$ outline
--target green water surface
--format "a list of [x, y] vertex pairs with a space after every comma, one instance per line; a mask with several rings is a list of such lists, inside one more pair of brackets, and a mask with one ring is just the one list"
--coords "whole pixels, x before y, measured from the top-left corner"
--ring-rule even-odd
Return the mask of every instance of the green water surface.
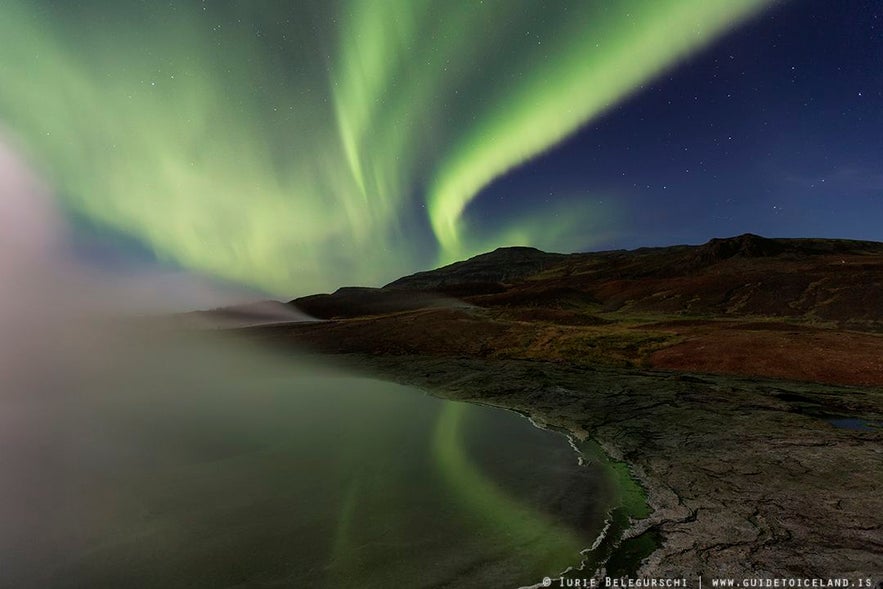
[[157, 391], [138, 399], [102, 396], [82, 409], [41, 508], [46, 510], [27, 527], [33, 538], [18, 537], [3, 549], [20, 551], [23, 557], [0, 578], [2, 586], [87, 587], [512, 587], [534, 584], [582, 561], [580, 551], [593, 544], [617, 495], [603, 466], [579, 466], [576, 453], [563, 435], [535, 428], [528, 420], [508, 411], [432, 398], [418, 390], [370, 379], [303, 372], [293, 375], [250, 378], [246, 383], [229, 378], [209, 392], [202, 384]]

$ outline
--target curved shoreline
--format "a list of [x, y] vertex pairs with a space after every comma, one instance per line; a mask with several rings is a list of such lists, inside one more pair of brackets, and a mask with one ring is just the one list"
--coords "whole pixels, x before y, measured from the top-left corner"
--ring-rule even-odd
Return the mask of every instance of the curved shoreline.
[[626, 462], [614, 459], [595, 439], [580, 439], [573, 432], [538, 422], [534, 416], [524, 415], [538, 428], [559, 433], [565, 436], [576, 453], [580, 466], [593, 462], [599, 464], [614, 487], [617, 496], [615, 502], [606, 513], [604, 526], [592, 545], [580, 552], [583, 558], [578, 566], [571, 567], [557, 576], [583, 578], [588, 574], [589, 578], [602, 579], [613, 561], [615, 561], [616, 575], [630, 575], [636, 572], [642, 559], [622, 557], [623, 545], [641, 535], [633, 533], [639, 524], [653, 514], [645, 486], [634, 474], [631, 467]]
[[[655, 490], [655, 486], [650, 484], [634, 472], [633, 467], [623, 460], [615, 457], [614, 451], [605, 448], [601, 442], [563, 427], [552, 425], [542, 420], [540, 415], [507, 406], [488, 403], [479, 399], [468, 400], [482, 406], [513, 412], [526, 419], [536, 428], [563, 435], [575, 452], [580, 467], [591, 461], [601, 462], [606, 474], [613, 483], [619, 496], [616, 503], [607, 512], [604, 525], [592, 545], [581, 550], [582, 561], [556, 574], [555, 578], [592, 578], [599, 580], [608, 574], [608, 563], [617, 556], [623, 544], [638, 537], [647, 532], [646, 523], [660, 510], [653, 507], [649, 490]], [[617, 570], [614, 575], [633, 575], [638, 571], [642, 559], [625, 562], [625, 569]], [[422, 388], [427, 394], [443, 399], [451, 399], [437, 389]], [[596, 559], [591, 559], [588, 555], [599, 549], [607, 549]], [[546, 586], [541, 582], [518, 589], [536, 589]], [[623, 495], [638, 493], [637, 502]], [[617, 525], [621, 528], [611, 533], [611, 528]], [[654, 545], [653, 552], [659, 547]]]
[[[610, 560], [616, 556], [623, 542], [630, 540], [630, 532], [637, 523], [650, 516], [650, 507], [643, 487], [636, 479], [626, 463], [613, 460], [594, 440], [579, 439], [573, 432], [538, 421], [536, 416], [511, 408], [474, 401], [480, 405], [513, 412], [528, 420], [535, 428], [564, 436], [575, 453], [580, 468], [594, 462], [601, 467], [604, 475], [614, 488], [616, 498], [605, 514], [604, 524], [591, 545], [580, 551], [581, 561], [556, 574], [556, 578], [585, 578], [586, 569], [590, 568], [590, 577], [602, 578]], [[627, 572], [634, 573], [640, 561], [626, 564]], [[544, 586], [541, 582], [518, 589], [533, 589]], [[425, 390], [429, 394], [437, 396], [432, 390]]]
[[877, 491], [883, 484], [879, 462], [883, 454], [883, 431], [842, 430], [806, 412], [806, 403], [829, 411], [878, 419], [883, 415], [883, 391], [723, 376], [687, 375], [629, 370], [576, 368], [544, 362], [347, 354], [336, 357], [346, 364], [395, 381], [418, 386], [444, 398], [472, 401], [522, 412], [543, 424], [568, 431], [578, 440], [595, 440], [606, 455], [625, 464], [645, 489], [651, 513], [622, 533], [625, 541], [656, 533], [663, 541], [640, 565], [638, 576], [705, 577], [743, 576], [881, 577], [882, 571], [874, 570], [883, 545], [883, 499]]

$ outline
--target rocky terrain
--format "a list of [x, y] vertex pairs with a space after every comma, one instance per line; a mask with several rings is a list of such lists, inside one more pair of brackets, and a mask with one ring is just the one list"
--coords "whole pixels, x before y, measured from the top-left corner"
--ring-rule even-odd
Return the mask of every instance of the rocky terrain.
[[[518, 410], [540, 423], [565, 429], [581, 440], [595, 439], [610, 457], [626, 463], [647, 492], [652, 514], [628, 531], [628, 538], [659, 534], [662, 542], [632, 574], [671, 577], [781, 577], [840, 578], [880, 580], [883, 549], [883, 494], [878, 492], [883, 479], [883, 396], [879, 391], [788, 382], [701, 375], [680, 375], [608, 368], [577, 368], [545, 362], [355, 355], [346, 357], [352, 366], [447, 397]], [[834, 427], [839, 422], [855, 428]]]
[[813, 239], [771, 239], [745, 235], [702, 245], [565, 255], [524, 248], [505, 248], [436, 270], [405, 277], [379, 289], [342, 289], [332, 294], [295, 299], [291, 305], [322, 322], [255, 327], [239, 333], [268, 343], [336, 354], [361, 368], [447, 396], [520, 410], [540, 422], [566, 429], [579, 439], [595, 439], [611, 457], [625, 462], [647, 491], [653, 513], [630, 529], [629, 536], [659, 538], [654, 551], [641, 561], [641, 573], [657, 575], [858, 577], [879, 580], [883, 574], [883, 346], [883, 243]]
[[546, 253], [530, 248], [505, 248], [439, 269], [402, 278], [380, 289], [343, 288], [334, 293], [295, 299], [291, 304], [311, 316], [332, 321], [290, 330], [290, 335], [323, 351], [380, 354], [420, 354], [543, 360], [591, 366], [605, 365], [769, 377], [830, 383], [882, 386], [883, 378], [883, 243], [839, 240], [803, 239], [767, 239], [750, 234], [701, 245], [568, 255]]

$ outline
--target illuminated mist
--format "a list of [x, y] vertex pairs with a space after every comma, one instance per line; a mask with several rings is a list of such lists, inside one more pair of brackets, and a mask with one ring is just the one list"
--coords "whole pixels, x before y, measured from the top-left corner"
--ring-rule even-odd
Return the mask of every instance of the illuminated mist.
[[[339, 366], [319, 362], [289, 349], [272, 351], [216, 330], [182, 330], [155, 319], [131, 317], [163, 294], [145, 277], [102, 273], [69, 256], [69, 232], [44, 186], [12, 150], [0, 143], [0, 401], [0, 587], [149, 587], [242, 585], [389, 587], [419, 577], [443, 586], [461, 580], [463, 576], [524, 581], [574, 563], [601, 526], [566, 522], [559, 503], [597, 523], [608, 507], [594, 490], [606, 488], [600, 472], [579, 467], [564, 438], [536, 429], [515, 414], [433, 399], [414, 389], [352, 375]], [[475, 456], [507, 467], [499, 480], [479, 469]], [[509, 444], [522, 442], [529, 458], [511, 462]]]
[[146, 243], [159, 258], [284, 296], [349, 284], [375, 284], [423, 267], [501, 245], [523, 244], [553, 249], [587, 248], [616, 222], [617, 211], [572, 199], [551, 207], [565, 213], [569, 223], [553, 228], [537, 219], [551, 210], [540, 204], [489, 233], [477, 231], [469, 219], [469, 204], [496, 178], [557, 143], [723, 33], [769, 4], [771, 0], [638, 0], [611, 2], [431, 2], [424, 0], [325, 3], [207, 2], [142, 3], [93, 0], [75, 3], [3, 0], [0, 24], [0, 120], [14, 133], [68, 209]]

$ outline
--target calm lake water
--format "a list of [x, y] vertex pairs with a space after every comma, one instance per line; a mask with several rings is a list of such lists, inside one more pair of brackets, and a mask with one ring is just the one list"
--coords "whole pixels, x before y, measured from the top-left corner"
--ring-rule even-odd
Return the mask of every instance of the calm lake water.
[[[16, 452], [4, 462], [5, 472], [18, 472], [17, 484], [4, 484], [4, 532], [0, 532], [0, 585], [20, 587], [512, 587], [530, 585], [580, 562], [580, 551], [591, 545], [600, 532], [614, 493], [600, 467], [581, 466], [565, 437], [533, 427], [527, 419], [503, 410], [440, 400], [415, 389], [301, 365], [290, 371], [235, 370], [216, 365], [211, 380], [185, 371], [161, 361], [136, 366], [137, 387], [126, 365], [108, 377], [85, 379], [93, 388], [57, 412], [30, 411], [28, 423], [44, 433], [31, 439], [30, 453]], [[107, 394], [110, 387], [132, 386], [139, 392]]]

